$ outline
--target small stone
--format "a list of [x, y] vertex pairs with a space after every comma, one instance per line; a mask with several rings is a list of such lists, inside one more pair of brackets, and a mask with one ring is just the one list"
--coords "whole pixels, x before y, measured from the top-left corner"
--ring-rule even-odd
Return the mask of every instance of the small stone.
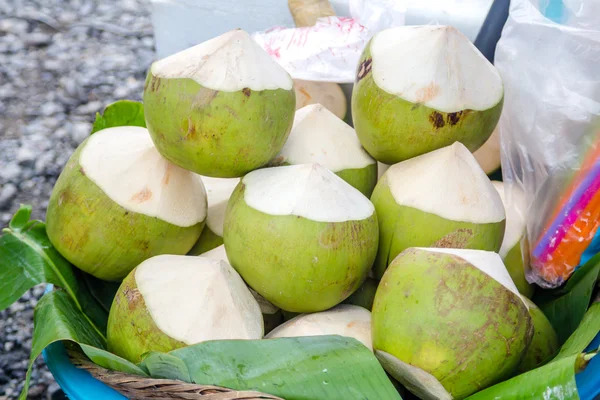
[[64, 110], [63, 106], [57, 103], [52, 102], [48, 102], [43, 104], [40, 110], [42, 115], [47, 116], [51, 116], [51, 115], [64, 112]]
[[40, 32], [33, 32], [26, 35], [23, 40], [29, 46], [44, 46], [49, 44], [52, 40], [52, 35]]
[[21, 168], [16, 162], [12, 162], [0, 169], [0, 181], [9, 182], [14, 182], [18, 179], [21, 174]]
[[18, 302], [15, 302], [9, 306], [9, 310], [13, 313], [16, 313], [25, 310], [26, 306], [22, 303]]
[[8, 342], [8, 341], [4, 343], [4, 351], [9, 352], [14, 348], [14, 342]]
[[46, 393], [46, 399], [49, 400], [66, 400], [67, 398], [60, 388], [57, 383], [53, 382], [53, 383], [49, 385], [47, 390]]
[[17, 35], [22, 34], [26, 32], [28, 28], [28, 24], [26, 20], [18, 19], [7, 18], [5, 19], [0, 19], [0, 31]]
[[28, 395], [29, 398], [35, 398], [40, 396], [45, 393], [47, 388], [46, 385], [42, 384], [38, 384], [33, 386], [29, 388]]
[[18, 151], [16, 157], [17, 160], [20, 166], [32, 166], [35, 162], [35, 158], [36, 156], [32, 149], [28, 147], [22, 146]]
[[54, 152], [48, 151], [39, 156], [35, 163], [35, 171], [39, 176], [39, 174], [43, 174], [46, 172], [53, 161], [55, 157], [55, 156]]
[[90, 135], [91, 129], [91, 124], [87, 122], [80, 121], [72, 123], [71, 137], [74, 143], [78, 145], [86, 139]]
[[11, 183], [6, 183], [8, 184], [4, 184], [0, 190], [0, 209], [8, 209], [12, 201], [15, 197], [18, 191], [15, 185]]
[[81, 106], [76, 109], [76, 113], [80, 115], [94, 115], [95, 113], [100, 111], [102, 107], [102, 103], [99, 101], [92, 101], [88, 103]]

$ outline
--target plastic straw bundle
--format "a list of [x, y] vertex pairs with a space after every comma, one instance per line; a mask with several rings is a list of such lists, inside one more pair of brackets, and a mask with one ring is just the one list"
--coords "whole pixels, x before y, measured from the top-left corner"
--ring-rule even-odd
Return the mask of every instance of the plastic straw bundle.
[[532, 271], [545, 282], [554, 287], [564, 282], [582, 262], [582, 258], [587, 249], [591, 246], [600, 226], [600, 130], [596, 135], [596, 139], [587, 152], [580, 167], [574, 174], [558, 202], [546, 226], [532, 251]]

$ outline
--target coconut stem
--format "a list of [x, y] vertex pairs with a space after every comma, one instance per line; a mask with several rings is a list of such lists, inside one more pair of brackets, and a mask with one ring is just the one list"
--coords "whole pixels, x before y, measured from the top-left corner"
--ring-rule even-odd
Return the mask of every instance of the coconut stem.
[[288, 0], [288, 5], [297, 27], [302, 27], [313, 26], [319, 18], [331, 16], [335, 16], [335, 13], [331, 5], [328, 0]]

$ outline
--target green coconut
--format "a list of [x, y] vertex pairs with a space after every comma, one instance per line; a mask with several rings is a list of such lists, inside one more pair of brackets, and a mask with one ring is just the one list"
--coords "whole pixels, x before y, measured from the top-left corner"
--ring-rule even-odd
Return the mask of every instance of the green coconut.
[[329, 170], [317, 164], [302, 164], [256, 170], [246, 175], [233, 193], [227, 208], [224, 229], [224, 242], [228, 258], [233, 266], [251, 287], [276, 306], [284, 310], [294, 312], [315, 312], [331, 308], [352, 294], [365, 279], [375, 257], [378, 239], [377, 217], [372, 203], [356, 189]]
[[310, 81], [294, 79], [294, 87], [296, 98], [296, 110], [312, 104], [321, 104], [339, 118], [343, 120], [346, 116], [347, 106], [347, 101], [343, 91], [339, 84], [331, 82]]
[[352, 116], [357, 135], [365, 148], [375, 159], [386, 164], [393, 164], [449, 145], [459, 140], [471, 151], [477, 150], [491, 135], [499, 119], [503, 103], [503, 88], [500, 76], [496, 69], [463, 34], [453, 27], [428, 25], [394, 27], [378, 33], [368, 43], [360, 59], [352, 96]]
[[237, 272], [225, 261], [199, 257], [163, 255], [148, 259], [135, 268], [123, 281], [113, 301], [108, 319], [107, 338], [109, 351], [135, 363], [141, 361], [142, 355], [149, 351], [167, 352], [179, 348], [210, 340], [241, 339], [261, 339], [263, 335], [263, 324], [260, 307]]
[[143, 98], [146, 124], [158, 149], [164, 157], [181, 167], [205, 176], [220, 177], [239, 177], [250, 171], [265, 165], [281, 150], [291, 129], [295, 108], [295, 97], [292, 80], [285, 70], [242, 30], [234, 30], [156, 62], [152, 64], [146, 80]]
[[492, 183], [499, 194], [505, 207], [506, 217], [506, 226], [505, 233], [499, 254], [503, 260], [506, 267], [520, 293], [529, 298], [533, 295], [535, 286], [529, 283], [526, 279], [525, 272], [529, 267], [529, 259], [528, 244], [526, 234], [526, 218], [525, 216], [526, 204], [524, 193], [517, 187], [512, 188], [509, 199], [505, 196], [505, 186], [503, 182], [493, 181]]
[[120, 280], [145, 259], [161, 254], [187, 254], [201, 234], [206, 216], [206, 195], [202, 183], [191, 173], [171, 163], [162, 157], [154, 146], [147, 129], [139, 127], [116, 127], [102, 130], [95, 133], [82, 143], [71, 157], [55, 185], [48, 204], [46, 227], [48, 236], [55, 248], [70, 262], [87, 273], [104, 280]]
[[396, 379], [421, 399], [462, 399], [510, 376], [518, 366], [532, 338], [533, 326], [528, 310], [498, 255], [492, 252], [461, 249], [411, 248], [400, 254], [389, 267], [379, 285], [372, 310], [372, 330], [375, 353], [385, 369]]
[[368, 310], [372, 309], [374, 298], [378, 287], [379, 281], [371, 278], [367, 278], [359, 288], [358, 290], [354, 292], [351, 296], [346, 299], [343, 303], [347, 304], [351, 304], [355, 305], [360, 306]]
[[370, 311], [360, 306], [345, 304], [341, 304], [329, 310], [315, 313], [301, 314], [286, 322], [276, 328], [264, 337], [267, 339], [289, 337], [299, 337], [329, 335], [337, 335], [355, 338], [372, 351], [371, 326], [371, 315]]
[[200, 237], [188, 254], [191, 255], [199, 255], [215, 248], [223, 244], [223, 226], [226, 207], [229, 199], [233, 191], [239, 182], [240, 178], [215, 178], [202, 176], [201, 179], [204, 185], [207, 195], [207, 204], [208, 202], [207, 212], [206, 225]]
[[362, 147], [353, 129], [321, 104], [313, 104], [296, 111], [293, 127], [287, 142], [270, 165], [288, 165], [317, 163], [332, 171], [369, 198], [377, 181], [377, 163]]
[[380, 237], [378, 254], [374, 267], [375, 278], [380, 278], [389, 264], [402, 251], [411, 247], [463, 248], [496, 251], [500, 250], [505, 228], [505, 211], [499, 195], [468, 149], [457, 141], [452, 145], [412, 159], [391, 166], [377, 184], [371, 199], [377, 211], [380, 228]]
[[[283, 316], [280, 309], [269, 302], [252, 288], [248, 287], [251, 293], [259, 305], [262, 313], [265, 327], [265, 332], [269, 332], [274, 328], [283, 322]], [[224, 245], [221, 245], [200, 255], [201, 256], [216, 260], [223, 260], [229, 264], [229, 262]]]
[[558, 337], [552, 325], [540, 308], [527, 298], [522, 298], [529, 308], [529, 312], [533, 323], [534, 331], [534, 335], [522, 361], [519, 365], [518, 372], [523, 373], [541, 366], [557, 353], [560, 347]]

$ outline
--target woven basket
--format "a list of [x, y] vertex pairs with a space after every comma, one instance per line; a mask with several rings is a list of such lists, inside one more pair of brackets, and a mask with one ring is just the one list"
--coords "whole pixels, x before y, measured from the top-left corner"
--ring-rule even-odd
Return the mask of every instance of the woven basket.
[[157, 400], [186, 399], [184, 400], [257, 400], [261, 399], [278, 400], [283, 400], [282, 398], [254, 391], [238, 391], [222, 387], [192, 384], [177, 380], [163, 379], [154, 379], [105, 369], [93, 363], [75, 346], [67, 346], [67, 352], [72, 363], [77, 367], [87, 371], [96, 379], [117, 391], [129, 399], [134, 400], [152, 399]]

